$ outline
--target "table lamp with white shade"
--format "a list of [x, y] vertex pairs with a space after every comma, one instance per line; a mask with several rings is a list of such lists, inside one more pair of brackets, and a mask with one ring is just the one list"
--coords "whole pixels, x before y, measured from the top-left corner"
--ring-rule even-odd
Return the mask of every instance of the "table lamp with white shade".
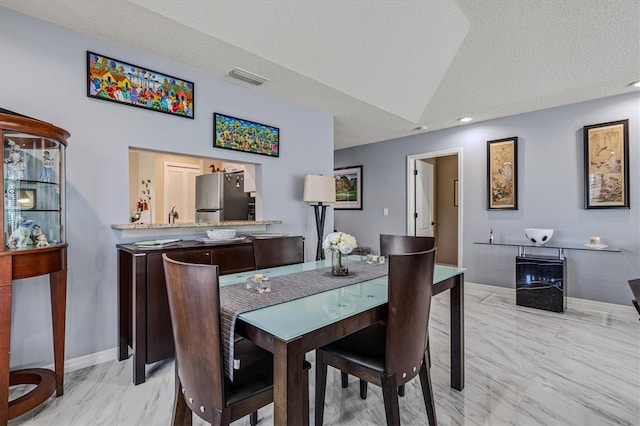
[[320, 175], [305, 175], [303, 201], [318, 204], [311, 204], [314, 208], [318, 240], [316, 254], [316, 260], [320, 260], [325, 259], [324, 249], [322, 251], [322, 241], [327, 205], [322, 203], [335, 203], [335, 182], [333, 177]]

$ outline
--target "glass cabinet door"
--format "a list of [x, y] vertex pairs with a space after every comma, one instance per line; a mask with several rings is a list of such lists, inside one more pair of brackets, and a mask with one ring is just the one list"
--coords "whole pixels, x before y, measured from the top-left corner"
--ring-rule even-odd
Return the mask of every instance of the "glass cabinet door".
[[3, 130], [4, 209], [4, 232], [5, 250], [17, 250], [42, 248], [65, 243], [64, 222], [64, 192], [63, 185], [65, 180], [64, 171], [65, 145], [57, 140], [32, 134], [8, 130]]

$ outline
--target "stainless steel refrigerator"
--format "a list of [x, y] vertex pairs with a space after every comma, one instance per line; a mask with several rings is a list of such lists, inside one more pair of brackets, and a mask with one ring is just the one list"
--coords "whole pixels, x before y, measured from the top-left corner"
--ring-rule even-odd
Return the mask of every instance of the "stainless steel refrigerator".
[[216, 172], [208, 174], [196, 176], [196, 222], [200, 222], [234, 220], [247, 220], [249, 213], [250, 194], [244, 192], [244, 172], [229, 173], [221, 172]]

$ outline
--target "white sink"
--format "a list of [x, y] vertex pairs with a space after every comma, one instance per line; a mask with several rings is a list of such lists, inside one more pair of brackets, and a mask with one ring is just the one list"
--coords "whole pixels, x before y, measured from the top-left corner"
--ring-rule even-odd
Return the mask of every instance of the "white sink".
[[524, 231], [527, 238], [533, 243], [537, 245], [541, 246], [548, 242], [551, 238], [553, 234], [554, 230], [553, 229], [539, 228], [525, 228]]

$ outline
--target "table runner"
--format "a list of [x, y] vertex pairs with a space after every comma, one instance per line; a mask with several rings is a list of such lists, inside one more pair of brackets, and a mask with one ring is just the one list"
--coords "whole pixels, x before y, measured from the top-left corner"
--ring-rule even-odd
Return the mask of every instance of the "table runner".
[[363, 261], [349, 262], [349, 275], [345, 277], [337, 277], [331, 276], [330, 267], [268, 278], [272, 291], [268, 293], [261, 293], [246, 288], [246, 282], [224, 286], [220, 288], [221, 311], [221, 329], [224, 360], [227, 370], [228, 377], [233, 381], [234, 361], [234, 332], [237, 316], [242, 313], [290, 301], [297, 299], [384, 276], [388, 273], [387, 264], [379, 264], [371, 265]]

